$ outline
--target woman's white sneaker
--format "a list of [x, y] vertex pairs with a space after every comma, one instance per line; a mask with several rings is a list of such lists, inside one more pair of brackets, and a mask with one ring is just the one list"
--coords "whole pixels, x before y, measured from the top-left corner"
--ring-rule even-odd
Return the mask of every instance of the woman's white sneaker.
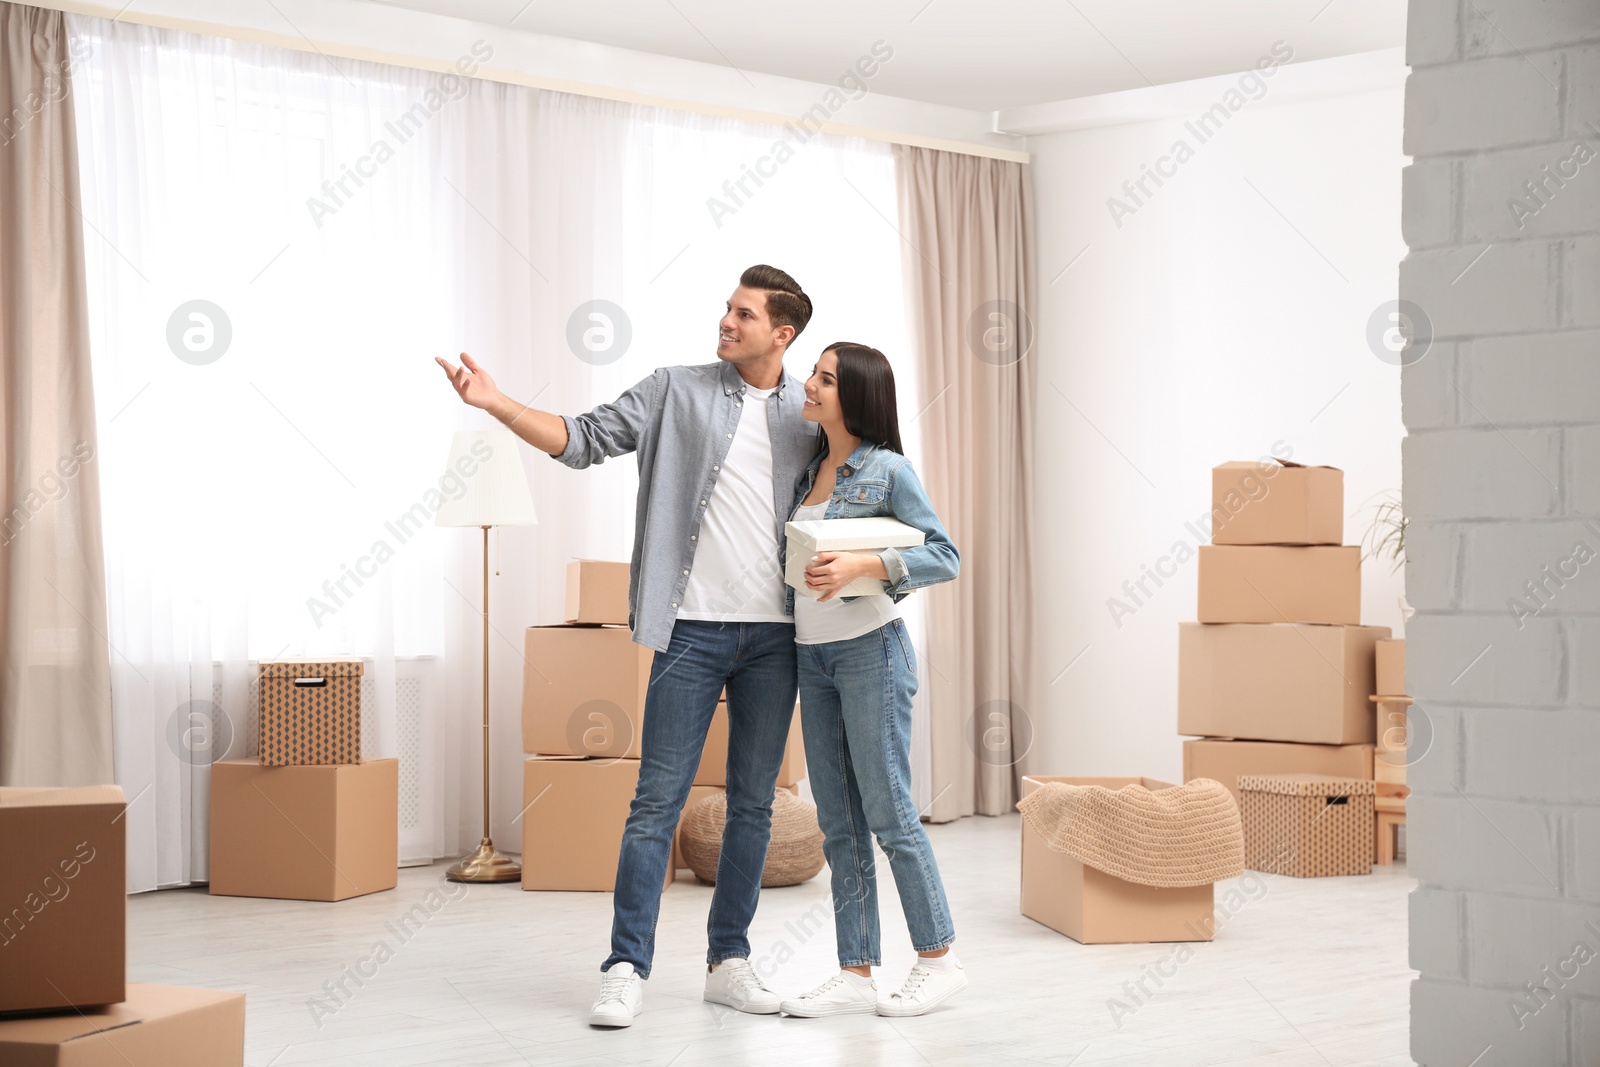
[[931, 967], [921, 960], [913, 967], [900, 991], [877, 1003], [877, 1013], [882, 1016], [897, 1017], [919, 1016], [944, 1003], [966, 988], [967, 980], [961, 965], [957, 960], [950, 957], [947, 967]]
[[592, 1006], [588, 1021], [591, 1026], [610, 1027], [629, 1027], [635, 1017], [642, 1009], [642, 980], [637, 974], [633, 965], [627, 962], [619, 962], [603, 973], [600, 994]]
[[857, 977], [841, 971], [811, 991], [798, 997], [786, 999], [781, 1003], [781, 1011], [788, 1015], [802, 1017], [822, 1017], [845, 1014], [869, 1014], [877, 1011], [877, 984], [870, 979], [860, 983], [852, 979]]
[[703, 996], [704, 1001], [725, 1005], [742, 1012], [757, 1014], [776, 1014], [780, 1009], [780, 998], [764, 986], [747, 959], [731, 958], [723, 961], [707, 974]]

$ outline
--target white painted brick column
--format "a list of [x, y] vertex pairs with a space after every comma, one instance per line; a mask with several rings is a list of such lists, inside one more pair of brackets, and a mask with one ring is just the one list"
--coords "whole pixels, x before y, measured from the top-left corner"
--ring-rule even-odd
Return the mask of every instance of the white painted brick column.
[[1404, 150], [1414, 159], [1403, 175], [1403, 232], [1410, 251], [1401, 268], [1399, 297], [1416, 305], [1431, 328], [1431, 346], [1401, 372], [1405, 425], [1403, 498], [1408, 519], [1407, 594], [1417, 612], [1408, 625], [1408, 686], [1433, 736], [1409, 772], [1408, 864], [1419, 884], [1410, 901], [1412, 1056], [1426, 1067], [1514, 1067], [1600, 1063], [1600, 0], [1409, 0]]

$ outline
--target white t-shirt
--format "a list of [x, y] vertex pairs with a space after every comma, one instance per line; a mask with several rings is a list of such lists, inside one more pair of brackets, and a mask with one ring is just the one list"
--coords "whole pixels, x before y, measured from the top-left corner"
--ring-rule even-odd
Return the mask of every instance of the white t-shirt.
[[784, 612], [784, 591], [775, 524], [772, 451], [767, 406], [772, 391], [745, 387], [739, 423], [702, 521], [690, 575], [677, 618], [723, 622], [793, 622]]
[[[795, 596], [794, 617], [797, 644], [819, 644], [849, 640], [869, 633], [901, 615], [898, 606], [887, 596], [863, 596], [847, 602], [836, 597], [824, 602], [797, 592]], [[795, 509], [792, 519], [796, 521], [825, 518], [828, 500], [812, 505], [801, 505]]]

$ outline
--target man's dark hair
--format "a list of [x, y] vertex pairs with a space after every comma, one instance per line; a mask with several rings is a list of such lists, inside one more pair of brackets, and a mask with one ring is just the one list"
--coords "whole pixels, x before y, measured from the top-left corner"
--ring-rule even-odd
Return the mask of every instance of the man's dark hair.
[[813, 311], [812, 301], [789, 274], [770, 265], [759, 264], [746, 269], [740, 277], [740, 286], [765, 292], [767, 317], [774, 327], [785, 325], [793, 326], [797, 338], [808, 323]]
[[903, 455], [904, 451], [900, 436], [894, 375], [888, 360], [880, 350], [858, 343], [838, 342], [828, 346], [823, 352], [834, 351], [837, 362], [836, 378], [838, 395], [846, 429], [849, 433]]

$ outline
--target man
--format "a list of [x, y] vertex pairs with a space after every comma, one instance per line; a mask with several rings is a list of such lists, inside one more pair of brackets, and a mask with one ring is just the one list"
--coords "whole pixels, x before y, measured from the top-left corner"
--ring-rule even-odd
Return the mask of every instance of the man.
[[635, 640], [656, 650], [645, 706], [639, 781], [624, 832], [615, 886], [612, 948], [588, 1022], [594, 1026], [627, 1027], [642, 1007], [642, 984], [650, 973], [661, 894], [675, 829], [695, 774], [719, 694], [726, 686], [730, 724], [727, 787], [728, 812], [709, 920], [705, 1000], [758, 1014], [778, 1013], [780, 998], [765, 988], [749, 963], [748, 927], [755, 909], [770, 835], [771, 807], [797, 692], [793, 619], [786, 614], [778, 546], [799, 476], [817, 449], [816, 427], [803, 419], [804, 385], [783, 370], [783, 356], [812, 316], [812, 302], [788, 273], [760, 264], [744, 271], [720, 324], [716, 363], [659, 369], [611, 403], [574, 418], [533, 410], [505, 396], [465, 352], [462, 369], [438, 359], [465, 403], [487, 411], [533, 446], [576, 469], [633, 451], [640, 471], [630, 583], [630, 624]]

